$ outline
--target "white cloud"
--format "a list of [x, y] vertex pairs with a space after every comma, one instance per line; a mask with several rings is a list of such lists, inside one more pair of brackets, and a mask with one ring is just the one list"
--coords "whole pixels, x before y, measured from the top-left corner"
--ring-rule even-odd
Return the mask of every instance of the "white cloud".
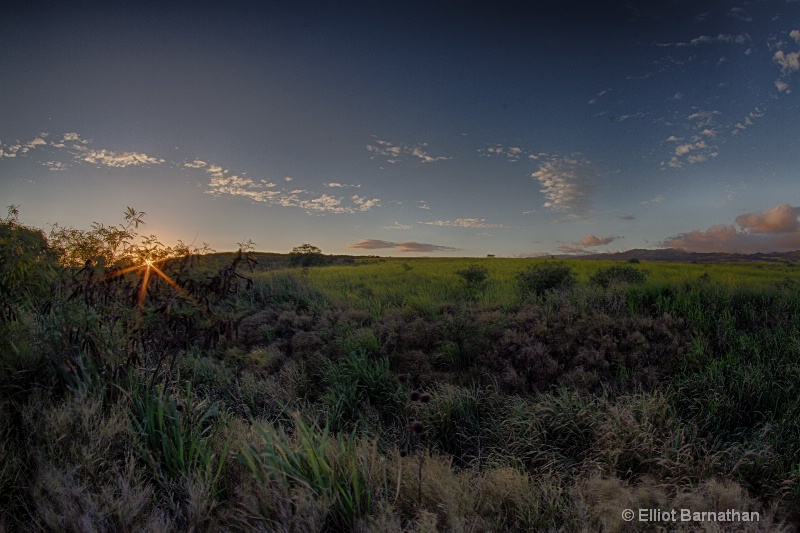
[[49, 169], [47, 170], [56, 171], [64, 171], [67, 167], [62, 162], [58, 161], [48, 161], [41, 164]]
[[370, 199], [365, 198], [367, 197], [359, 197], [358, 195], [354, 195], [351, 199], [357, 207], [359, 211], [368, 211], [375, 207], [380, 207], [380, 199], [376, 198]]
[[11, 145], [13, 146], [8, 146], [4, 149], [0, 148], [0, 158], [15, 158], [19, 149], [19, 145]]
[[399, 223], [396, 220], [392, 226], [387, 226], [383, 227], [386, 229], [390, 229], [407, 230], [412, 228], [412, 226]]
[[556, 211], [565, 212], [578, 216], [586, 214], [591, 208], [589, 196], [593, 189], [590, 180], [595, 174], [595, 170], [588, 161], [567, 157], [560, 157], [556, 156], [541, 164], [538, 170], [530, 175], [539, 181], [543, 187], [539, 190], [544, 194], [547, 200], [543, 206]]
[[207, 163], [201, 160], [196, 160], [189, 162], [183, 164], [184, 167], [189, 168], [197, 169], [206, 167]]
[[462, 219], [440, 221], [419, 222], [422, 224], [438, 226], [460, 227], [473, 228], [497, 228], [506, 227], [502, 224], [497, 224], [487, 223], [483, 218], [466, 218]]
[[344, 184], [336, 182], [328, 182], [330, 183], [325, 183], [324, 185], [329, 188], [359, 188], [362, 186], [359, 184]]
[[706, 141], [701, 141], [696, 143], [689, 143], [678, 146], [675, 150], [675, 155], [680, 156], [684, 155], [691, 151], [707, 147]]
[[37, 147], [37, 146], [41, 146], [48, 145], [44, 138], [47, 134], [43, 134], [24, 144], [20, 150], [21, 153], [25, 153]]
[[26, 154], [32, 150], [36, 149], [39, 146], [44, 146], [48, 144], [45, 140], [48, 134], [46, 133], [42, 133], [30, 141], [23, 143], [18, 142], [12, 145], [5, 146], [5, 148], [0, 147], [0, 158], [13, 158], [19, 155]]
[[800, 44], [800, 30], [795, 29], [795, 30], [790, 31], [790, 37], [798, 44]]
[[695, 127], [696, 129], [708, 127], [714, 121], [716, 116], [721, 115], [721, 112], [716, 110], [708, 111], [702, 111], [702, 110], [691, 114], [686, 118], [689, 120], [696, 120]]
[[775, 82], [774, 83], [779, 92], [783, 93], [784, 92], [788, 93], [791, 92], [788, 84], [780, 80], [775, 80]]
[[[452, 159], [450, 157], [442, 156], [432, 156], [418, 146], [411, 149], [411, 155], [420, 159], [425, 163], [429, 163], [439, 161]], [[427, 146], [424, 142], [422, 146]]]
[[732, 134], [735, 135], [739, 134], [753, 124], [755, 119], [760, 118], [764, 116], [764, 111], [759, 108], [755, 108], [755, 110], [748, 113], [745, 117], [743, 121], [735, 124]]
[[426, 151], [427, 143], [421, 143], [413, 146], [403, 145], [395, 145], [387, 141], [378, 139], [372, 144], [366, 145], [367, 150], [373, 154], [372, 159], [379, 156], [385, 158], [387, 162], [394, 164], [402, 161], [411, 157], [419, 158], [423, 163], [429, 163], [452, 159], [451, 157], [441, 156], [432, 156]]
[[218, 165], [210, 165], [202, 171], [211, 174], [206, 193], [216, 196], [231, 196], [248, 198], [253, 201], [279, 206], [301, 208], [309, 213], [326, 214], [349, 214], [368, 211], [380, 206], [380, 199], [363, 197], [354, 194], [346, 204], [344, 198], [327, 194], [317, 195], [311, 191], [303, 189], [278, 189], [278, 184], [263, 179], [257, 180], [244, 176], [230, 175]]
[[773, 60], [780, 65], [783, 74], [787, 75], [792, 72], [800, 70], [800, 51], [796, 52], [786, 53], [780, 50], [773, 55]]
[[165, 162], [165, 160], [149, 156], [143, 153], [131, 152], [118, 152], [102, 149], [100, 150], [88, 150], [78, 156], [79, 159], [88, 163], [117, 168], [122, 168], [130, 166], [160, 164]]
[[501, 144], [492, 144], [483, 149], [479, 149], [478, 152], [479, 156], [484, 157], [504, 157], [511, 162], [516, 162], [525, 157], [530, 160], [537, 160], [542, 157], [547, 157], [547, 154], [543, 153], [532, 153], [521, 147], [517, 146], [505, 146]]

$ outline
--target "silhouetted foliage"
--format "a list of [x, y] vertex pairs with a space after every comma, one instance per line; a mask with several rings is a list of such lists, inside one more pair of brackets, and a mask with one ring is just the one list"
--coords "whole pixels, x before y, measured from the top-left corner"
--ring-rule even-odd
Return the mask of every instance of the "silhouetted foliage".
[[1, 321], [5, 318], [10, 318], [15, 306], [24, 303], [32, 303], [33, 299], [47, 294], [49, 283], [53, 278], [56, 255], [48, 245], [47, 240], [41, 230], [24, 226], [18, 222], [18, 207], [13, 205], [8, 207], [8, 215], [4, 220], [0, 220], [0, 299], [3, 303]]
[[294, 248], [290, 254], [289, 265], [292, 267], [301, 267], [322, 266], [330, 263], [330, 259], [324, 255], [319, 247], [306, 243]]

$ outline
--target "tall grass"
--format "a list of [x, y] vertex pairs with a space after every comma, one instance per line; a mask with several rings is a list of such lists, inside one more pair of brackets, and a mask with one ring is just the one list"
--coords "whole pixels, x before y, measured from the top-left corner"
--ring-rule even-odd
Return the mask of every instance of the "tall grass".
[[[96, 282], [102, 269], [56, 269], [56, 282], [40, 271], [43, 290], [20, 292], [2, 306], [0, 332], [0, 529], [79, 530], [346, 530], [405, 531], [627, 530], [619, 514], [622, 508], [685, 506], [701, 510], [732, 508], [761, 512], [763, 530], [795, 529], [800, 522], [800, 300], [796, 269], [785, 265], [640, 264], [648, 279], [615, 275], [614, 262], [564, 261], [577, 283], [526, 292], [521, 274], [554, 262], [544, 259], [411, 259], [239, 275], [235, 269], [247, 256], [241, 254], [211, 277], [190, 270], [190, 261], [172, 267], [188, 298], [160, 281], [140, 304], [136, 275], [113, 283]], [[4, 273], [4, 286], [20, 281]]]
[[[386, 475], [382, 465], [373, 463], [370, 458], [369, 444], [344, 435], [332, 436], [327, 429], [321, 430], [306, 423], [298, 414], [295, 418], [292, 435], [267, 425], [258, 426], [257, 431], [264, 443], [249, 446], [238, 455], [238, 459], [260, 483], [267, 483], [272, 479], [290, 487], [295, 487], [313, 496], [323, 508], [323, 527], [344, 530], [350, 530], [360, 518], [373, 512], [375, 501], [384, 495], [388, 488]], [[276, 527], [275, 517], [267, 515], [258, 517], [266, 526]], [[382, 480], [383, 484], [373, 485]]]

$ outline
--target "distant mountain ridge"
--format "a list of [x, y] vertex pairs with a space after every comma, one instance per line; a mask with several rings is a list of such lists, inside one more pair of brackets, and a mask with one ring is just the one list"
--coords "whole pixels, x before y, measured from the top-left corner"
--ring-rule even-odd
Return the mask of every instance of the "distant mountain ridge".
[[614, 253], [603, 253], [583, 255], [559, 255], [558, 258], [581, 259], [622, 260], [627, 260], [635, 258], [647, 261], [682, 262], [800, 262], [800, 250], [785, 252], [772, 252], [748, 254], [717, 252], [688, 252], [682, 249], [668, 248], [655, 250], [645, 249], [635, 249]]

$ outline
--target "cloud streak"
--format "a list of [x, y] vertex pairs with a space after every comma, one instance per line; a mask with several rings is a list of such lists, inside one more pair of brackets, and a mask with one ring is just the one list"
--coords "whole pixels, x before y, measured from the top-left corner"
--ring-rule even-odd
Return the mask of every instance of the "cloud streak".
[[487, 223], [483, 218], [465, 218], [464, 219], [446, 220], [419, 222], [422, 224], [438, 226], [474, 228], [501, 228], [506, 226], [502, 224]]
[[568, 244], [561, 245], [557, 249], [563, 253], [570, 254], [576, 254], [589, 253], [585, 248], [604, 246], [620, 238], [616, 236], [600, 237], [591, 234], [587, 234], [582, 237], [580, 241], [575, 242]]
[[388, 241], [373, 239], [365, 239], [363, 240], [349, 244], [348, 247], [352, 249], [377, 250], [380, 249], [391, 249], [398, 252], [424, 253], [435, 252], [442, 252], [457, 251], [461, 249], [457, 248], [426, 243], [421, 243], [413, 241], [398, 243]]
[[380, 157], [386, 160], [386, 162], [393, 164], [402, 162], [411, 158], [419, 159], [423, 163], [430, 163], [452, 159], [451, 157], [443, 156], [434, 156], [427, 152], [427, 143], [421, 143], [414, 145], [397, 145], [385, 140], [377, 139], [371, 144], [366, 145], [366, 149], [372, 154], [371, 158], [374, 159]]

